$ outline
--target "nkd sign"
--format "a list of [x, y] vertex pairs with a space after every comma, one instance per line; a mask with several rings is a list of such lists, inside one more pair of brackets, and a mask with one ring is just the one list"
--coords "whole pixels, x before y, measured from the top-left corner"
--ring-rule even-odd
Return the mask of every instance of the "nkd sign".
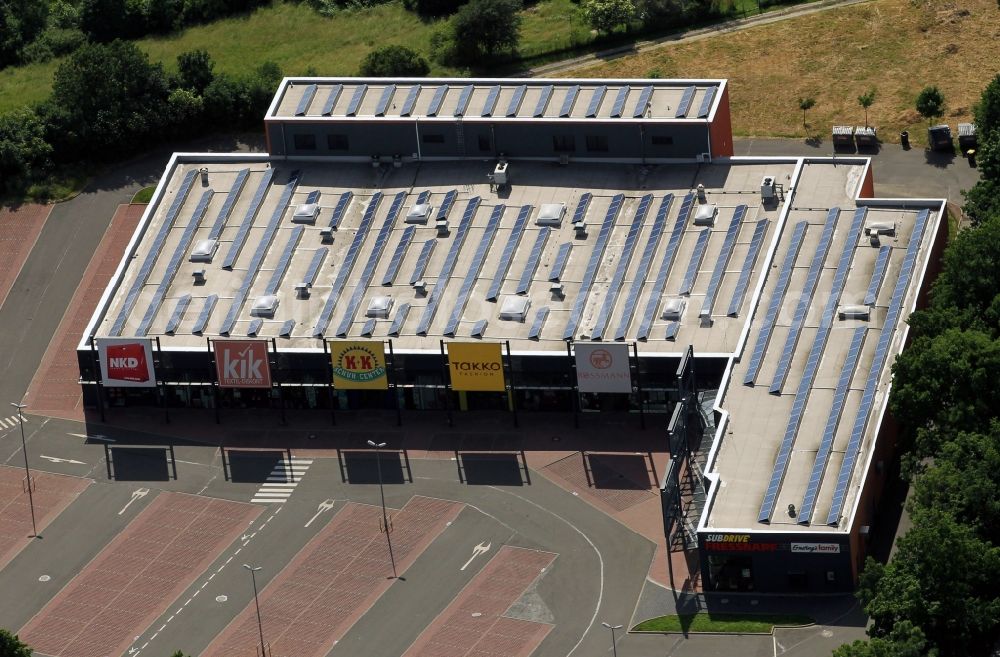
[[103, 384], [109, 387], [156, 387], [156, 382], [151, 345], [151, 340], [142, 338], [98, 338], [96, 341]]
[[582, 392], [632, 393], [632, 386], [629, 353], [629, 346], [625, 344], [585, 343], [574, 343], [578, 389]]
[[215, 356], [216, 367], [220, 388], [271, 388], [271, 378], [268, 360], [268, 343], [263, 340], [218, 340], [212, 342]]

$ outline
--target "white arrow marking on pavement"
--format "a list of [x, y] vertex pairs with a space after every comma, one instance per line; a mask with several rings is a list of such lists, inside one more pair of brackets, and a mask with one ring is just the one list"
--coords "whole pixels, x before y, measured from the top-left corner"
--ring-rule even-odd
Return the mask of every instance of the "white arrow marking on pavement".
[[460, 571], [464, 571], [472, 562], [477, 557], [489, 551], [491, 547], [491, 542], [482, 542], [473, 548], [472, 556], [469, 559], [460, 569]]
[[141, 488], [132, 492], [132, 497], [130, 501], [124, 505], [117, 515], [122, 515], [129, 506], [137, 500], [145, 496], [149, 493], [149, 488]]
[[315, 520], [323, 513], [332, 509], [336, 500], [328, 499], [318, 505], [317, 511], [314, 515], [304, 526], [304, 527], [308, 528], [312, 523]]
[[72, 459], [66, 459], [57, 457], [53, 457], [44, 455], [40, 455], [40, 459], [41, 458], [48, 460], [54, 463], [85, 464], [84, 462]]

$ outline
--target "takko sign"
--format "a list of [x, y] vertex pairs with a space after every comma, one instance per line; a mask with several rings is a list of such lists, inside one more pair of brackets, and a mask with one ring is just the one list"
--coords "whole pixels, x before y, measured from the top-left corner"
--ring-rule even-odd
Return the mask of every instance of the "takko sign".
[[387, 390], [388, 385], [384, 343], [375, 341], [354, 341], [350, 342], [329, 342], [333, 371], [333, 383], [337, 389], [374, 389]]
[[448, 343], [449, 369], [452, 389], [463, 391], [506, 391], [501, 347], [501, 343]]
[[151, 345], [151, 340], [144, 338], [100, 338], [96, 339], [103, 385], [110, 387], [156, 387], [156, 382]]
[[271, 388], [271, 379], [268, 358], [268, 345], [266, 340], [217, 340], [212, 342], [214, 351], [219, 384], [223, 388]]

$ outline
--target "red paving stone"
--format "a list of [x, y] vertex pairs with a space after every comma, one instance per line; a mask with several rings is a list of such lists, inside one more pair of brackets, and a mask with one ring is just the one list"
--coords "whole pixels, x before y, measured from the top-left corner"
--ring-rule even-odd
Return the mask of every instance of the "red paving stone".
[[559, 478], [573, 490], [612, 515], [657, 497], [658, 492], [648, 470], [648, 460], [645, 454], [618, 454], [574, 453], [545, 467], [543, 471], [547, 476]]
[[503, 615], [510, 607], [556, 558], [554, 553], [504, 546], [407, 650], [402, 657], [528, 657], [552, 629], [551, 625], [504, 617]]
[[0, 261], [0, 305], [2, 305], [36, 242], [52, 207], [48, 205], [26, 204], [14, 209], [0, 207], [0, 252], [4, 255]]
[[259, 506], [176, 493], [165, 492], [160, 494], [52, 600], [20, 630], [19, 636], [37, 652], [56, 657], [105, 657], [121, 655], [129, 646], [215, 559], [221, 550], [230, 545], [263, 510]]
[[[0, 466], [0, 570], [34, 539], [30, 538], [32, 530], [29, 500], [25, 484], [26, 475], [24, 471], [16, 467]], [[84, 490], [93, 482], [87, 479], [52, 474], [33, 470], [32, 477], [34, 482], [33, 497], [37, 527], [40, 534], [44, 535], [44, 528], [50, 523]]]
[[147, 205], [120, 205], [89, 265], [29, 387], [25, 403], [30, 407], [32, 413], [80, 421], [84, 419], [76, 348], [99, 300], [119, 263]]
[[[274, 579], [259, 596], [264, 635], [268, 638], [272, 657], [323, 657], [348, 630], [392, 584], [387, 544], [379, 529], [382, 511], [377, 507], [348, 502]], [[464, 506], [459, 503], [416, 496], [392, 516], [392, 544], [398, 572], [402, 574], [459, 513]], [[256, 653], [259, 640], [256, 611], [252, 601], [210, 645], [201, 657], [253, 657]]]

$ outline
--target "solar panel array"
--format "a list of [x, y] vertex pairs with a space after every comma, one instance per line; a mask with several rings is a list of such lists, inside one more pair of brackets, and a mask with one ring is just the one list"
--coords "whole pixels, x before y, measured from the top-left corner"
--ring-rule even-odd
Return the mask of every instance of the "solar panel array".
[[297, 107], [295, 113], [296, 116], [304, 116], [315, 95], [317, 88], [317, 84], [309, 84], [304, 90]]
[[619, 90], [610, 115], [613, 118], [617, 118], [621, 117], [624, 110], [625, 103], [627, 99], [630, 89], [628, 86], [622, 86]]
[[744, 384], [749, 385], [755, 382], [774, 326], [792, 275], [793, 266], [801, 246], [808, 222], [802, 221], [796, 224], [789, 243], [789, 247], [784, 257], [775, 287], [772, 293], [771, 299], [762, 322], [761, 327], [748, 367], [744, 380]]
[[263, 318], [255, 318], [250, 321], [246, 336], [253, 337], [257, 336], [263, 324]]
[[236, 178], [227, 195], [225, 202], [216, 217], [209, 234], [209, 239], [218, 239], [249, 176], [250, 169], [242, 169], [238, 173]]
[[724, 274], [732, 255], [742, 222], [747, 210], [747, 205], [738, 205], [735, 210], [734, 215], [727, 230], [724, 241], [709, 283], [699, 316], [704, 318], [711, 316], [713, 306]]
[[265, 257], [272, 240], [280, 225], [281, 220], [286, 210], [298, 183], [298, 171], [294, 171], [283, 190], [275, 209], [245, 274], [242, 285], [236, 293], [226, 316], [218, 332], [223, 335], [229, 334], [244, 303], [261, 264]]
[[400, 111], [400, 116], [406, 117], [411, 115], [417, 100], [422, 89], [421, 85], [417, 84], [410, 89]]
[[634, 107], [632, 115], [633, 118], [641, 118], [645, 115], [646, 111], [649, 106], [653, 91], [653, 86], [644, 86], [641, 91], [639, 99], [637, 101]]
[[559, 117], [569, 117], [572, 111], [572, 109], [580, 90], [580, 85], [577, 84], [572, 86], [567, 89], [562, 106], [561, 107]]
[[696, 86], [687, 86], [684, 91], [680, 102], [675, 112], [675, 118], [684, 118], [690, 109], [696, 90]]
[[702, 100], [698, 113], [697, 118], [707, 118], [710, 112], [716, 94], [717, 88], [713, 86], [708, 88]]
[[542, 253], [551, 229], [547, 227], [544, 227], [539, 230], [529, 255], [527, 259], [515, 291], [516, 294], [524, 294], [528, 292], [541, 258]]
[[347, 107], [346, 116], [355, 116], [362, 102], [367, 90], [367, 84], [359, 84], [355, 89], [352, 97]]
[[640, 262], [629, 290], [620, 320], [613, 337], [616, 341], [624, 338], [638, 302], [639, 295], [647, 277], [651, 266], [653, 257], [661, 239], [665, 225], [668, 212], [673, 200], [673, 194], [667, 194], [662, 199], [649, 236], [646, 242]]
[[279, 337], [283, 337], [286, 338], [290, 337], [293, 330], [296, 324], [296, 320], [292, 319], [289, 319], [284, 322], [279, 330]]
[[447, 283], [452, 274], [466, 236], [482, 199], [478, 196], [469, 199], [461, 221], [457, 230], [455, 239], [450, 249], [437, 280], [432, 290], [418, 324], [416, 334], [425, 336], [429, 329], [447, 287]]
[[371, 251], [367, 253], [367, 258], [359, 280], [356, 285], [340, 324], [335, 332], [338, 337], [346, 336], [358, 310], [361, 305], [378, 263], [391, 234], [394, 225], [403, 206], [407, 193], [399, 192], [395, 196], [388, 213], [376, 237], [375, 243]]
[[392, 285], [401, 265], [404, 254], [414, 235], [416, 227], [411, 225], [406, 227], [403, 232], [394, 252], [391, 260], [382, 278], [381, 284], [385, 286]]
[[547, 85], [541, 89], [540, 96], [533, 113], [534, 118], [543, 116], [554, 89], [553, 85]]
[[890, 254], [892, 249], [888, 246], [882, 246], [879, 250], [872, 276], [864, 301], [865, 305], [875, 305], [879, 290], [887, 269]]
[[213, 294], [206, 297], [203, 307], [192, 329], [192, 334], [198, 334], [202, 333], [207, 325], [210, 316], [218, 300], [218, 295]]
[[558, 281], [561, 277], [564, 269], [567, 263], [573, 246], [569, 241], [560, 245], [555, 259], [549, 273], [549, 281]]
[[342, 193], [333, 211], [329, 225], [330, 230], [338, 228], [347, 210], [354, 195], [350, 190], [346, 192]]
[[167, 294], [177, 272], [207, 210], [208, 205], [213, 197], [214, 193], [210, 188], [204, 192], [196, 208], [182, 234], [167, 265], [164, 273], [146, 309], [135, 335], [139, 337], [147, 335], [154, 319], [159, 310], [161, 305]]
[[749, 247], [735, 288], [726, 314], [731, 317], [736, 317], [745, 297], [752, 271], [763, 242], [769, 222], [766, 218], [756, 223]]
[[527, 85], [521, 85], [516, 88], [505, 113], [507, 117], [511, 117], [516, 116], [527, 90]]
[[397, 309], [396, 313], [388, 331], [388, 335], [393, 336], [398, 336], [400, 332], [411, 307], [411, 303], [402, 303]]
[[190, 294], [184, 294], [178, 299], [172, 314], [168, 321], [164, 332], [171, 335], [175, 332], [181, 321], [183, 316], [191, 301], [192, 297]]
[[618, 293], [623, 283], [638, 238], [653, 198], [653, 194], [646, 194], [641, 198], [628, 232], [624, 246], [620, 254], [616, 269], [607, 289], [605, 298], [591, 333], [592, 339], [602, 339], [610, 319], [611, 314], [618, 299]]
[[495, 110], [501, 89], [500, 85], [495, 85], [491, 87], [481, 112], [481, 117], [491, 117]]
[[324, 259], [328, 252], [327, 247], [323, 247], [316, 250], [305, 275], [302, 282], [309, 287], [313, 286], [318, 276], [320, 268]]
[[828, 213], [821, 238], [814, 254], [803, 290], [795, 311], [777, 367], [769, 389], [772, 394], [780, 393], [785, 381], [799, 336], [803, 327], [823, 266], [832, 238], [840, 210], [833, 207]]
[[522, 237], [527, 220], [533, 208], [530, 204], [522, 206], [500, 258], [497, 268], [486, 296], [487, 300], [495, 301], [499, 294], [516, 249]]
[[328, 117], [332, 112], [333, 108], [343, 91], [344, 85], [342, 84], [336, 84], [331, 87], [328, 97], [323, 106], [321, 114]]
[[860, 449], [867, 421], [873, 407], [878, 380], [888, 355], [888, 351], [902, 310], [903, 301], [916, 264], [916, 260], [929, 214], [929, 210], [922, 210], [917, 216], [907, 249], [879, 338], [862, 398], [841, 467], [826, 524], [834, 526], [838, 524], [846, 501], [847, 490]]
[[428, 108], [427, 115], [432, 117], [437, 115], [440, 109], [448, 89], [448, 85], [440, 85], [435, 91], [434, 95]]
[[342, 292], [354, 263], [371, 227], [379, 204], [383, 196], [381, 192], [375, 192], [369, 201], [361, 221], [339, 271], [333, 282], [331, 289], [317, 323], [313, 328], [312, 337], [318, 338], [323, 336], [332, 317], [334, 308]]
[[384, 116], [386, 112], [387, 112], [393, 96], [396, 90], [396, 84], [389, 84], [384, 88], [377, 105], [375, 112], [375, 116]]
[[573, 339], [584, 311], [591, 287], [594, 281], [618, 214], [625, 198], [624, 194], [616, 194], [612, 199], [593, 250], [577, 297], [563, 336], [565, 340]]
[[[694, 193], [689, 193], [684, 198], [665, 250], [664, 250], [657, 276], [649, 293], [648, 299], [642, 315], [642, 319], [637, 335], [637, 339], [646, 340], [650, 333], [669, 273], [671, 269], [689, 217], [692, 209], [695, 197]], [[665, 210], [661, 205], [661, 212]]]
[[118, 316], [113, 324], [110, 334], [114, 336], [121, 335], [128, 317], [134, 307], [141, 289], [145, 284], [151, 272], [184, 202], [193, 185], [197, 171], [191, 170], [184, 177], [173, 201], [168, 209], [161, 226], [126, 297]]
[[371, 337], [374, 331], [376, 324], [376, 318], [372, 317], [373, 318], [367, 318], [363, 325], [361, 332], [361, 337]]
[[595, 88], [590, 99], [586, 115], [589, 118], [596, 117], [601, 103], [607, 91], [608, 87], [606, 85], [602, 85]]
[[444, 331], [445, 335], [455, 335], [469, 297], [475, 282], [500, 223], [506, 207], [502, 204], [495, 206], [472, 260], [467, 270], [455, 302], [454, 308]]
[[424, 275], [432, 253], [437, 243], [437, 239], [430, 239], [425, 241], [422, 247], [413, 271], [410, 278], [409, 284], [412, 285], [419, 281]]
[[232, 269], [251, 229], [255, 218], [262, 204], [273, 178], [275, 169], [269, 167], [264, 173], [262, 179], [257, 188], [245, 213], [236, 235], [229, 249], [222, 265], [222, 269]]
[[575, 209], [572, 223], [576, 224], [584, 221], [586, 213], [593, 196], [591, 192], [587, 192], [582, 194]]
[[693, 288], [695, 279], [700, 268], [711, 233], [711, 229], [707, 228], [699, 232], [692, 254], [690, 261], [678, 292], [681, 295], [689, 295]]
[[457, 190], [449, 190], [446, 194], [439, 208], [435, 218], [438, 221], [446, 219], [457, 197]]
[[680, 321], [672, 321], [667, 324], [665, 332], [665, 339], [669, 340], [673, 340], [675, 339], [680, 327]]
[[545, 321], [550, 311], [549, 307], [541, 307], [536, 312], [535, 317], [528, 333], [528, 339], [538, 339], [539, 337]]
[[300, 225], [292, 229], [288, 240], [277, 265], [265, 290], [265, 295], [272, 295], [276, 294], [287, 271], [298, 244], [304, 231], [304, 227]]
[[488, 323], [488, 319], [480, 319], [475, 322], [470, 332], [470, 336], [480, 338], [484, 336]]
[[463, 87], [460, 93], [459, 98], [454, 113], [454, 117], [460, 117], [465, 115], [473, 92], [475, 88], [472, 84]]

